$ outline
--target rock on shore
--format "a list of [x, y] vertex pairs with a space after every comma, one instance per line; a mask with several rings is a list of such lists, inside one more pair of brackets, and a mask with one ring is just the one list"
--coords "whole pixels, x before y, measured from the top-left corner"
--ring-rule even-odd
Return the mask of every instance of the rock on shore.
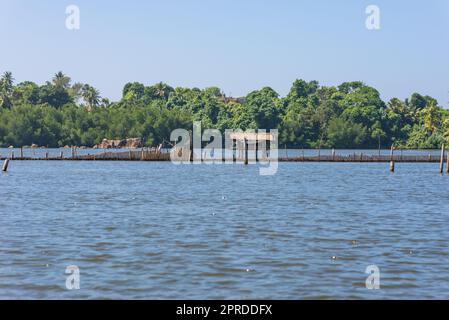
[[95, 146], [94, 145], [94, 149], [107, 149], [134, 148], [142, 148], [143, 146], [142, 140], [139, 138], [128, 138], [130, 139], [118, 140], [113, 140], [103, 139], [103, 141], [99, 144]]

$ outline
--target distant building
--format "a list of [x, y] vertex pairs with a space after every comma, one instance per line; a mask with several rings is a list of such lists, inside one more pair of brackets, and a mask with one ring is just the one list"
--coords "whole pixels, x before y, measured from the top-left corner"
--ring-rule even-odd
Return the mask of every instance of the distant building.
[[227, 97], [224, 95], [220, 98], [225, 104], [229, 104], [231, 102], [242, 104], [246, 103], [246, 98], [244, 97], [236, 97], [238, 98], [232, 97]]

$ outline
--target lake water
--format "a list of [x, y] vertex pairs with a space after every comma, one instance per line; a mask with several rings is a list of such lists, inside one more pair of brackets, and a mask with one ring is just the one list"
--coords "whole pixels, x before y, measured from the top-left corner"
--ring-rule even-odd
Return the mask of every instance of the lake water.
[[[396, 173], [390, 174], [387, 163], [280, 163], [278, 173], [273, 176], [260, 176], [257, 165], [188, 165], [176, 166], [170, 163], [124, 162], [81, 162], [11, 161], [9, 173], [0, 173], [0, 299], [77, 299], [111, 298], [126, 299], [360, 299], [449, 298], [449, 176], [438, 175], [438, 164], [397, 164]], [[380, 268], [380, 290], [365, 289], [366, 267], [375, 264]], [[65, 268], [70, 265], [79, 266], [81, 290], [67, 290]]]
[[[51, 158], [59, 158], [62, 152], [63, 158], [71, 158], [72, 154], [71, 149], [63, 148], [38, 148], [36, 149], [26, 148], [22, 150], [24, 157], [38, 158], [45, 159], [47, 154]], [[307, 157], [317, 156], [319, 154], [324, 156], [328, 156], [332, 155], [333, 149], [323, 149], [319, 150], [315, 149], [279, 149], [278, 152], [279, 157], [284, 158], [290, 158], [306, 156]], [[337, 156], [347, 156], [356, 154], [358, 155], [363, 154], [367, 156], [378, 155], [389, 156], [391, 152], [391, 149], [373, 150], [359, 150], [339, 149], [335, 151]], [[415, 156], [426, 156], [439, 157], [441, 153], [441, 150], [395, 150], [394, 155]], [[103, 153], [125, 152], [129, 149], [96, 149], [89, 148], [85, 149], [76, 149], [77, 156], [96, 155]], [[20, 148], [0, 148], [0, 159], [5, 158], [11, 158], [13, 154], [15, 157], [20, 157], [21, 153]], [[199, 155], [203, 153], [201, 150], [194, 151]], [[169, 152], [169, 149], [163, 149], [162, 152]], [[141, 150], [139, 149], [130, 149], [133, 150]]]

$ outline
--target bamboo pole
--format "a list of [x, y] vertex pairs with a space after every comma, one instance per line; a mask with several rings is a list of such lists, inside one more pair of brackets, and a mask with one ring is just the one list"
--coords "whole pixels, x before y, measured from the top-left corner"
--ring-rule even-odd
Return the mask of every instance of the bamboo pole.
[[246, 137], [244, 140], [244, 164], [247, 165], [248, 165], [249, 161], [248, 160], [248, 143]]
[[[256, 140], [255, 143], [255, 159], [256, 163], [257, 163], [259, 159], [258, 158], [259, 144], [259, 140]], [[215, 149], [213, 149], [214, 155], [215, 158]]]
[[391, 146], [390, 161], [390, 172], [394, 173], [395, 171], [394, 153], [394, 145]]
[[193, 150], [194, 152], [193, 147], [194, 147], [193, 142], [193, 132], [192, 130], [188, 131], [190, 132], [190, 150], [189, 161], [193, 163]]
[[3, 172], [7, 172], [9, 164], [10, 159], [9, 161], [9, 159], [5, 159], [2, 169]]
[[449, 175], [449, 153], [446, 158], [447, 158], [446, 171]]
[[232, 151], [233, 163], [236, 163], [237, 161], [238, 154], [236, 153], [238, 152], [237, 149], [237, 142], [234, 138], [232, 141]]
[[440, 174], [443, 174], [444, 170], [444, 163], [445, 149], [445, 145], [443, 144], [441, 149], [440, 164]]

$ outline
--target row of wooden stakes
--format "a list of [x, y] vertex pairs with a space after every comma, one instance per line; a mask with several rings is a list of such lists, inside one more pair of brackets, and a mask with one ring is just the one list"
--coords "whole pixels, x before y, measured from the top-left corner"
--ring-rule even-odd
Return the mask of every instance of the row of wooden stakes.
[[[443, 174], [444, 172], [445, 149], [445, 145], [443, 144], [441, 148], [440, 163], [439, 170], [440, 174]], [[390, 171], [393, 172], [395, 171], [395, 161], [393, 160], [393, 156], [394, 148], [392, 145], [391, 152]], [[447, 165], [446, 166], [446, 171], [449, 175], [449, 154], [446, 158]]]

